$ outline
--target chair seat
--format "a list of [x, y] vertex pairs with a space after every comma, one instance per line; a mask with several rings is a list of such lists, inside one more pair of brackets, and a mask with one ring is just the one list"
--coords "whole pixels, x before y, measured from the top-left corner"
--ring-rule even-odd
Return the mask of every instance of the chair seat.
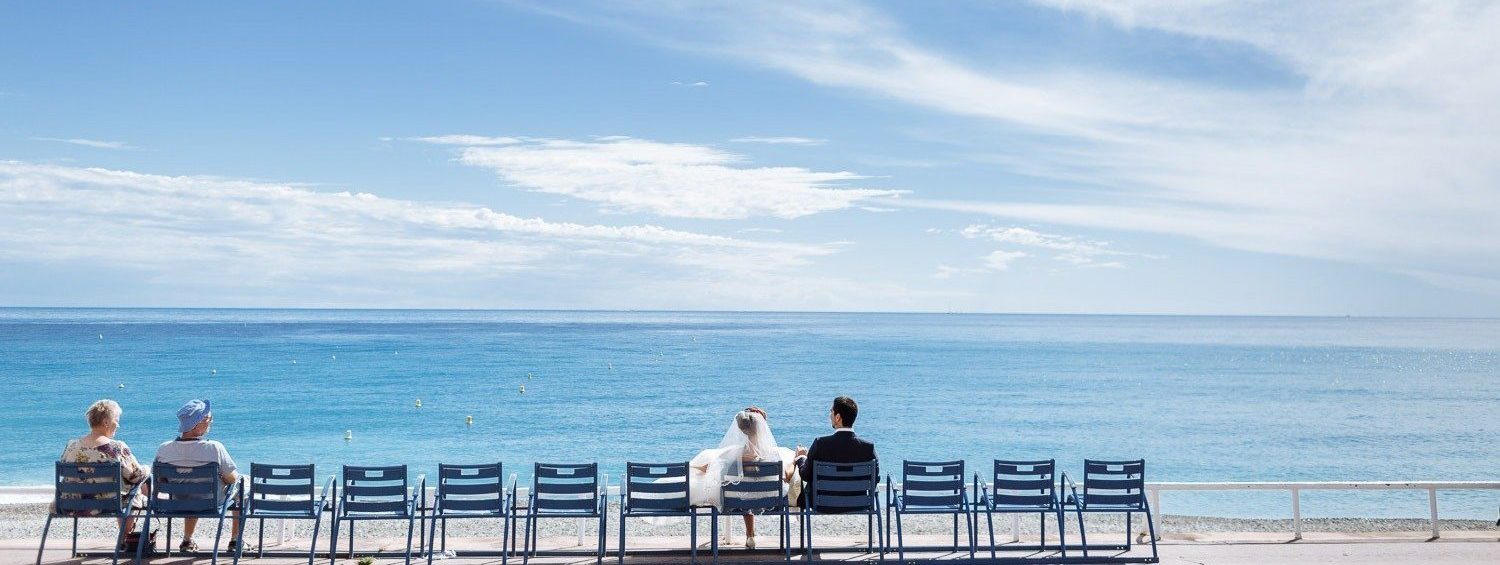
[[1144, 510], [1144, 501], [1132, 503], [1089, 503], [1086, 495], [1080, 494], [1075, 497], [1069, 497], [1068, 504], [1075, 506], [1085, 511], [1109, 511], [1132, 510]]
[[252, 512], [245, 512], [244, 518], [312, 518], [317, 517], [316, 506], [311, 506], [305, 510], [268, 510], [258, 509]]
[[670, 510], [662, 509], [626, 509], [622, 514], [627, 517], [648, 516], [691, 516], [699, 514], [696, 509], [674, 509]]
[[431, 516], [439, 518], [447, 517], [450, 518], [469, 518], [492, 517], [500, 517], [509, 516], [508, 511], [503, 509], [497, 510], [463, 510], [441, 509], [433, 509]]

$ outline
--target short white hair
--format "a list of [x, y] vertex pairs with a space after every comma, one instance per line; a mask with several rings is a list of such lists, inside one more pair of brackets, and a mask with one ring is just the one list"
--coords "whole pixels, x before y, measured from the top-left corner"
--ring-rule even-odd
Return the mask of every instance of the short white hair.
[[122, 413], [122, 409], [118, 403], [109, 399], [101, 399], [90, 406], [86, 413], [87, 420], [91, 428], [98, 427], [118, 420]]

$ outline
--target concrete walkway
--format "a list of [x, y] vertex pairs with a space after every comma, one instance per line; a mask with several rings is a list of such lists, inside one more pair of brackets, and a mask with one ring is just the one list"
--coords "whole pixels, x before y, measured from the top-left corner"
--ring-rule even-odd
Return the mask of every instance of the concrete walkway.
[[[1447, 532], [1442, 540], [1428, 541], [1419, 534], [1308, 534], [1304, 540], [1292, 542], [1283, 534], [1254, 533], [1174, 536], [1160, 543], [1161, 562], [1174, 565], [1211, 564], [1325, 564], [1329, 563], [1398, 564], [1422, 563], [1435, 564], [1500, 563], [1500, 534], [1489, 532]], [[819, 539], [821, 559], [844, 561], [875, 561], [876, 555], [863, 553], [863, 539], [848, 538]], [[0, 540], [0, 564], [34, 563], [36, 556], [36, 540]], [[747, 555], [741, 546], [721, 547], [723, 560], [736, 563], [781, 562], [781, 553], [771, 547]], [[66, 542], [49, 548], [42, 562], [50, 565], [110, 563], [108, 558], [69, 559]], [[358, 556], [375, 550], [396, 551], [404, 547], [404, 539], [359, 539]], [[499, 550], [499, 538], [450, 540], [449, 549], [470, 549]], [[630, 540], [633, 548], [683, 547], [681, 539], [644, 537]], [[687, 563], [687, 557], [643, 555], [627, 557], [626, 563]], [[245, 563], [257, 565], [289, 565], [307, 562], [305, 556], [256, 559], [245, 559]], [[502, 562], [499, 558], [441, 558], [434, 563], [477, 565]], [[149, 560], [154, 564], [208, 563], [207, 556], [196, 557], [172, 556]], [[942, 552], [908, 553], [908, 558], [950, 559], [967, 557], [967, 551], [958, 553]], [[542, 547], [578, 550], [574, 538], [543, 539]], [[533, 559], [538, 564], [593, 563], [593, 558], [579, 557]], [[308, 540], [294, 539], [267, 550], [304, 551]], [[921, 536], [911, 542], [937, 545], [950, 539], [944, 536]], [[1015, 557], [1033, 557], [1052, 554], [1012, 550], [1000, 555]], [[109, 543], [104, 540], [82, 540], [79, 547], [100, 548]], [[376, 563], [402, 563], [400, 557], [381, 557]], [[700, 562], [708, 562], [707, 545], [700, 550]], [[1130, 553], [1132, 557], [1149, 555], [1139, 549]], [[356, 563], [340, 555], [339, 563]], [[229, 563], [231, 556], [220, 555], [221, 562]], [[801, 561], [801, 556], [794, 552], [793, 561]], [[616, 562], [611, 554], [605, 563]], [[894, 564], [893, 553], [886, 556]]]

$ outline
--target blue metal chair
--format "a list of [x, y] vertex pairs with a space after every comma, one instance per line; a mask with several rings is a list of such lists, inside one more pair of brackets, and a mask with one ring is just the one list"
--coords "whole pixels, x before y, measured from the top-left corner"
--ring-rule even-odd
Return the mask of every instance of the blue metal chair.
[[959, 551], [958, 540], [959, 536], [958, 519], [961, 514], [965, 521], [965, 530], [969, 543], [970, 559], [974, 556], [976, 534], [969, 500], [965, 490], [965, 463], [961, 461], [933, 462], [903, 461], [903, 469], [901, 487], [893, 493], [890, 477], [887, 477], [887, 524], [889, 524], [889, 512], [894, 510], [899, 560], [905, 564], [905, 550], [902, 520], [903, 514], [951, 514], [953, 518], [953, 551]]
[[[216, 564], [222, 532], [223, 521], [235, 499], [239, 497], [239, 482], [225, 486], [221, 480], [219, 466], [216, 462], [195, 466], [180, 466], [155, 461], [152, 473], [152, 485], [142, 530], [144, 536], [149, 536], [151, 520], [165, 518], [168, 522], [165, 544], [167, 555], [171, 554], [171, 520], [175, 518], [217, 518], [217, 523], [211, 562]], [[145, 542], [137, 545], [137, 560], [142, 559]]]
[[721, 489], [721, 509], [714, 507], [712, 514], [712, 546], [714, 563], [718, 563], [718, 515], [723, 514], [735, 515], [758, 514], [780, 514], [780, 527], [778, 541], [785, 554], [785, 559], [790, 563], [791, 553], [789, 499], [782, 477], [782, 463], [778, 461], [765, 462], [742, 462], [740, 476], [726, 477]]
[[538, 530], [537, 522], [543, 518], [598, 519], [598, 541], [596, 562], [601, 564], [605, 550], [605, 535], [607, 523], [607, 494], [600, 484], [597, 463], [579, 464], [558, 464], [536, 463], [534, 467], [533, 482], [528, 498], [526, 517], [526, 535], [523, 556], [523, 564], [536, 552]]
[[696, 564], [697, 550], [697, 512], [690, 502], [691, 488], [687, 463], [641, 463], [627, 462], [625, 478], [622, 482], [619, 533], [619, 562], [623, 564], [626, 551], [626, 517], [688, 517], [690, 526], [691, 561]]
[[52, 518], [72, 518], [73, 526], [71, 555], [77, 555], [78, 518], [113, 518], [119, 522], [119, 531], [112, 557], [112, 563], [118, 563], [119, 552], [126, 533], [125, 526], [133, 511], [129, 504], [141, 486], [133, 484], [125, 496], [121, 496], [122, 477], [120, 463], [98, 463], [82, 464], [57, 462], [55, 466], [53, 507], [46, 517], [36, 564], [40, 565]]
[[244, 523], [258, 518], [259, 526], [257, 557], [263, 557], [264, 551], [265, 519], [313, 520], [314, 525], [308, 558], [311, 565], [314, 561], [323, 512], [332, 508], [330, 497], [333, 491], [334, 478], [329, 476], [324, 483], [321, 494], [315, 492], [316, 483], [314, 465], [281, 465], [252, 463], [248, 491], [242, 489], [244, 511], [240, 529], [235, 533], [236, 547], [234, 563], [238, 563], [244, 552]]
[[1138, 512], [1144, 513], [1148, 521], [1152, 552], [1151, 562], [1159, 561], [1153, 518], [1144, 487], [1144, 460], [1115, 461], [1085, 460], [1085, 473], [1083, 479], [1083, 492], [1079, 492], [1077, 484], [1065, 473], [1061, 475], [1064, 483], [1068, 485], [1070, 492], [1063, 504], [1077, 514], [1083, 554], [1087, 558], [1089, 547], [1083, 521], [1083, 513], [1122, 513], [1126, 515], [1126, 550], [1131, 549], [1131, 517]]
[[[882, 531], [883, 526], [878, 487], [878, 461], [872, 461], [856, 463], [837, 463], [812, 461], [813, 472], [806, 491], [806, 503], [802, 509], [801, 530], [805, 557], [811, 560], [813, 553], [813, 529], [811, 519], [814, 515], [824, 514], [867, 515], [867, 526], [867, 549], [875, 549], [876, 532]], [[882, 535], [878, 546], [880, 560], [884, 560], [886, 544]]]
[[[429, 516], [430, 528], [428, 535], [428, 564], [432, 563], [435, 551], [446, 550], [446, 524], [448, 519], [466, 519], [485, 518], [501, 520], [502, 543], [502, 563], [508, 562], [509, 542], [513, 526], [511, 518], [514, 505], [515, 483], [513, 479], [509, 494], [504, 484], [502, 463], [463, 465], [440, 464], [434, 506]], [[440, 521], [443, 529], [441, 550], [437, 545], [437, 529]]]
[[353, 558], [356, 521], [381, 520], [408, 520], [408, 532], [405, 555], [405, 562], [409, 565], [411, 560], [413, 533], [420, 509], [419, 502], [425, 491], [425, 476], [419, 479], [418, 488], [410, 490], [406, 465], [369, 467], [344, 465], [342, 469], [342, 478], [336, 498], [338, 502], [332, 526], [333, 530], [330, 546], [330, 565], [336, 561], [340, 522], [349, 521], [349, 556]]
[[1055, 460], [1019, 461], [993, 460], [993, 482], [988, 490], [981, 489], [978, 472], [974, 476], [974, 490], [977, 494], [976, 511], [985, 511], [989, 535], [989, 544], [992, 559], [996, 558], [996, 545], [994, 531], [994, 514], [1013, 514], [1034, 513], [1039, 514], [1040, 538], [1037, 549], [1046, 549], [1045, 538], [1045, 518], [1050, 514], [1056, 518], [1059, 526], [1059, 545], [1063, 557], [1067, 557], [1062, 506], [1057, 495]]

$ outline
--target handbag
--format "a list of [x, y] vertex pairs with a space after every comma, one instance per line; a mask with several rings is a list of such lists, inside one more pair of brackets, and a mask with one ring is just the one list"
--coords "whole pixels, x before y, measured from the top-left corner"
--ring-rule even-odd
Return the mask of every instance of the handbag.
[[143, 553], [147, 555], [151, 555], [155, 553], [155, 546], [157, 530], [153, 530], [147, 535], [142, 537], [142, 532], [137, 531], [127, 533], [124, 538], [122, 549], [128, 552], [135, 552], [144, 539], [145, 547]]

